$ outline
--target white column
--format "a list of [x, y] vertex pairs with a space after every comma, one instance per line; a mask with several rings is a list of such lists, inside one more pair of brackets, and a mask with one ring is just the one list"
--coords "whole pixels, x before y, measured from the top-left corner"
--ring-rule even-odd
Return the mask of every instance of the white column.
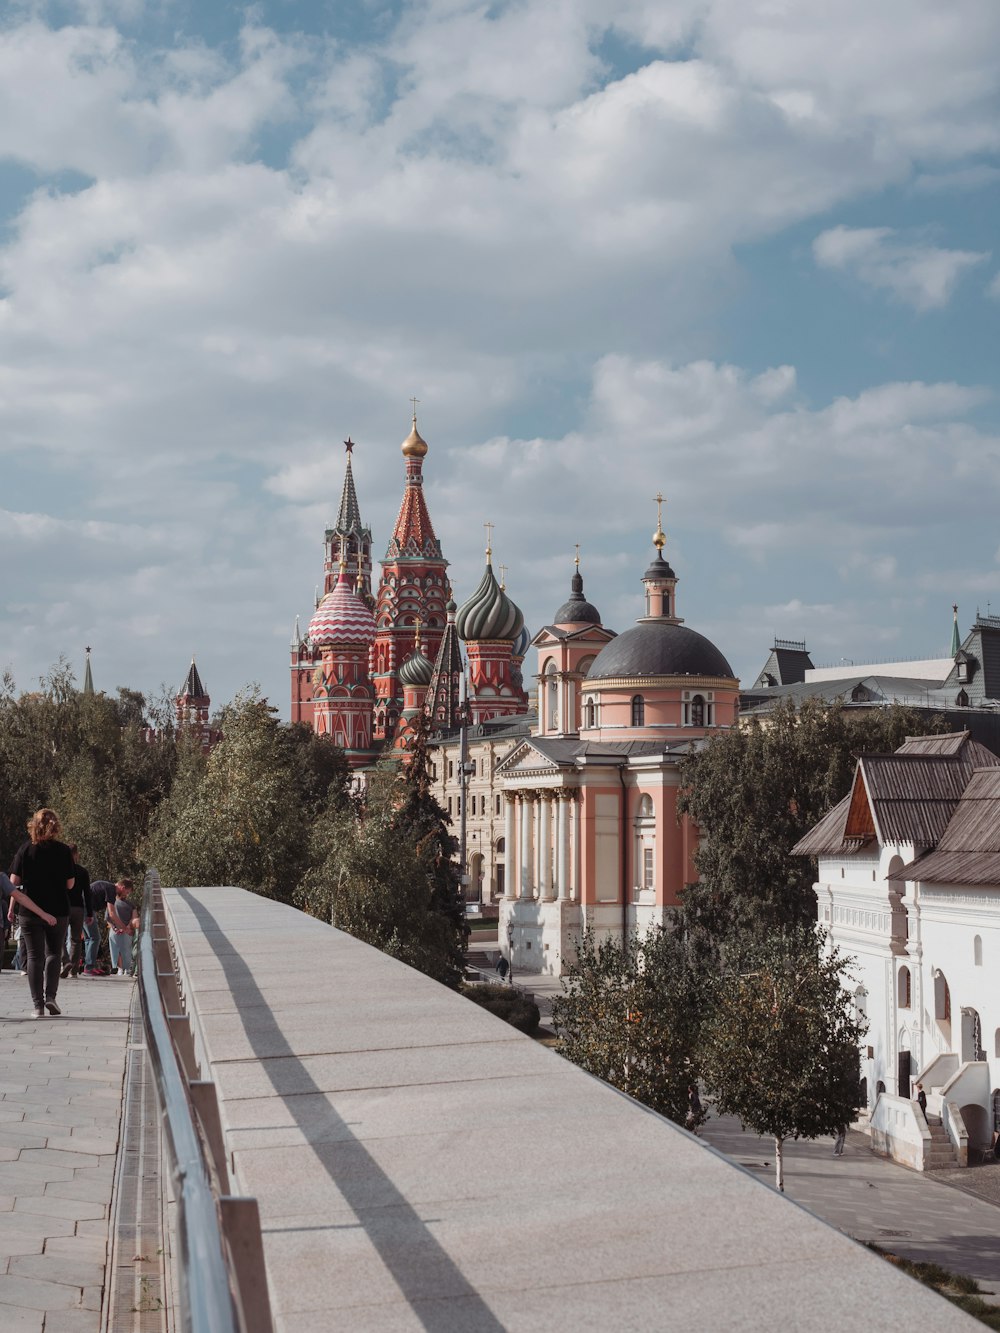
[[556, 841], [556, 886], [559, 899], [565, 901], [569, 895], [568, 864], [569, 842], [569, 798], [567, 792], [560, 791], [558, 795]]
[[550, 902], [555, 896], [552, 874], [552, 829], [551, 818], [553, 794], [548, 792], [542, 792], [539, 799], [540, 812], [539, 827], [539, 898]]
[[578, 903], [582, 901], [581, 866], [581, 813], [582, 795], [578, 792], [574, 792], [571, 799], [569, 815], [571, 840], [570, 869], [570, 879], [571, 897]]
[[533, 802], [529, 793], [520, 792], [521, 820], [519, 855], [520, 875], [518, 889], [518, 898], [529, 898], [533, 896], [534, 888], [534, 879], [533, 830], [532, 826], [533, 812]]
[[510, 793], [504, 793], [505, 812], [504, 891], [504, 899], [513, 899], [516, 895], [516, 872], [517, 868], [515, 842], [515, 796]]

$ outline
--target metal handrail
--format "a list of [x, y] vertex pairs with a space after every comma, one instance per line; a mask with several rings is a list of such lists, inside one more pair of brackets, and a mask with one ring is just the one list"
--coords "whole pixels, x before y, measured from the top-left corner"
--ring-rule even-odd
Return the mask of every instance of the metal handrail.
[[143, 924], [139, 942], [139, 990], [147, 1041], [176, 1188], [180, 1258], [178, 1279], [181, 1327], [188, 1333], [242, 1333], [216, 1198], [175, 1050], [158, 983], [153, 934], [153, 902], [161, 890], [158, 872], [152, 869], [147, 873], [144, 887]]

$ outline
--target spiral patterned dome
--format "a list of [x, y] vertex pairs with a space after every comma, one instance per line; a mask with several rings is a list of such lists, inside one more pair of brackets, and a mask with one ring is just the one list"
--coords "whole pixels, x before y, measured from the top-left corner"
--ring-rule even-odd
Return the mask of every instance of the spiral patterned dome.
[[413, 652], [403, 663], [399, 669], [399, 679], [404, 686], [417, 687], [426, 687], [430, 682], [433, 672], [433, 665], [417, 646]]
[[371, 611], [354, 590], [343, 567], [337, 584], [321, 601], [309, 623], [308, 636], [313, 645], [320, 646], [345, 642], [371, 644], [375, 636], [375, 623]]
[[512, 650], [512, 656], [518, 658], [524, 658], [530, 645], [532, 636], [526, 625], [523, 625]]
[[517, 640], [524, 623], [522, 612], [499, 585], [493, 572], [492, 566], [488, 563], [480, 584], [476, 590], [457, 612], [456, 624], [460, 637], [465, 641]]

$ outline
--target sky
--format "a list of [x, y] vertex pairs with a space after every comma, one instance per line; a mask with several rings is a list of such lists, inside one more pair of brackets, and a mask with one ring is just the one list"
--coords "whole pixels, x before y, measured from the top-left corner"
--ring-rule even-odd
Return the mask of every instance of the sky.
[[8, 0], [0, 9], [0, 665], [27, 690], [63, 655], [81, 678], [88, 644], [97, 688], [177, 689], [193, 655], [215, 706], [252, 681], [289, 716], [288, 646], [296, 614], [307, 624], [322, 571], [323, 535], [339, 504], [348, 435], [361, 508], [382, 557], [401, 497], [412, 396], [426, 442], [425, 493], [460, 603], [480, 581], [487, 519], [509, 591], [536, 632], [566, 597], [578, 542], [587, 595], [619, 632], [639, 617], [659, 493], [683, 618], [715, 641], [747, 684], [758, 674], [775, 636], [805, 640], [817, 665], [945, 654], [955, 602], [964, 634], [978, 609], [1000, 614], [1000, 24], [994, 0], [578, 0], [268, 1], [248, 6], [212, 0]]

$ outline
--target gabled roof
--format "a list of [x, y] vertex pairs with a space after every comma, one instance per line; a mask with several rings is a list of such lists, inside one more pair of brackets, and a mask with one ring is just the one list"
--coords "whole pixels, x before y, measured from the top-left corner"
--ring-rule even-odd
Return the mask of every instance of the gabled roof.
[[979, 885], [1000, 885], [1000, 766], [994, 765], [973, 773], [952, 819], [936, 848], [903, 868], [898, 878], [928, 882]]
[[[793, 855], [842, 855], [875, 840], [880, 844], [907, 844], [927, 848], [939, 847], [949, 837], [966, 793], [972, 791], [974, 800], [992, 801], [994, 791], [1000, 801], [1000, 760], [964, 733], [909, 739], [892, 755], [864, 755], [858, 760], [851, 792], [794, 846]], [[971, 820], [981, 821], [992, 816], [969, 813], [958, 826], [960, 830]], [[962, 849], [984, 851], [984, 847]], [[980, 767], [987, 776], [978, 776]], [[1000, 833], [996, 849], [1000, 853]]]
[[543, 626], [531, 641], [531, 646], [539, 647], [547, 638], [562, 641], [577, 640], [605, 644], [616, 637], [616, 632], [602, 625], [586, 624], [574, 629], [569, 629], [553, 624]]

